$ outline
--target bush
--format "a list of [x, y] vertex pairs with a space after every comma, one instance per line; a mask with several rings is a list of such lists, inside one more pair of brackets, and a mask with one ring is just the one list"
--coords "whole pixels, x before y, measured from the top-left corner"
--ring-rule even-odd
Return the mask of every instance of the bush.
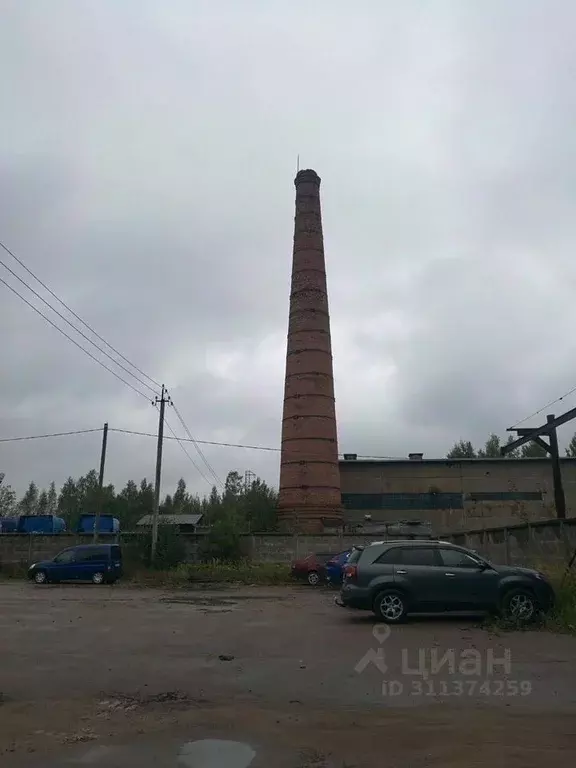
[[576, 632], [576, 574], [570, 570], [566, 575], [558, 576], [551, 575], [551, 580], [553, 581], [556, 593], [556, 603], [553, 611], [547, 619], [547, 626], [552, 629], [559, 631]]
[[199, 551], [200, 559], [204, 562], [219, 561], [223, 561], [235, 563], [240, 561], [242, 556], [241, 547], [241, 537], [239, 524], [235, 517], [230, 513], [216, 520], [201, 545]]
[[160, 523], [158, 527], [156, 554], [153, 564], [151, 560], [152, 532], [151, 527], [145, 534], [138, 536], [137, 551], [137, 560], [145, 566], [160, 570], [167, 570], [175, 567], [183, 562], [186, 558], [186, 550], [185, 543], [178, 531], [176, 526], [164, 523]]

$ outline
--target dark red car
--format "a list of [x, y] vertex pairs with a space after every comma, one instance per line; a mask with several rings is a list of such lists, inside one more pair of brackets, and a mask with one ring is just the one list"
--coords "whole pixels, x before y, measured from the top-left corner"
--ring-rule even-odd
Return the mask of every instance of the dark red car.
[[310, 585], [315, 586], [324, 581], [326, 577], [325, 572], [325, 565], [331, 558], [335, 557], [335, 553], [313, 553], [304, 558], [293, 561], [291, 568], [291, 573], [293, 578], [306, 580]]

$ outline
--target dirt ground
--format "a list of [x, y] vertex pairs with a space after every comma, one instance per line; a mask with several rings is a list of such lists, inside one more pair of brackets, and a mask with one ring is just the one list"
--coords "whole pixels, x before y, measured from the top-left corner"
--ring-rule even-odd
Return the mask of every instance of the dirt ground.
[[304, 588], [262, 588], [168, 592], [118, 587], [46, 586], [18, 583], [0, 583], [0, 761], [2, 765], [50, 768], [79, 765], [107, 768], [134, 766], [252, 768], [347, 768], [412, 766], [537, 768], [557, 761], [570, 765], [576, 756], [576, 639], [538, 631], [496, 634], [485, 631], [473, 619], [417, 619], [389, 630], [369, 614], [344, 611], [333, 604], [333, 592]]

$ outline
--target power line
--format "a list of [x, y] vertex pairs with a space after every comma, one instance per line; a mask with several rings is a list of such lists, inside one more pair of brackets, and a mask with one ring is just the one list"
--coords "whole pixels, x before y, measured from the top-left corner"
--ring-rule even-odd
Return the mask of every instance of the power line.
[[46, 285], [34, 272], [32, 272], [20, 258], [0, 240], [0, 246], [11, 256], [54, 298], [63, 306], [80, 322], [87, 328], [101, 341], [139, 373], [159, 388], [161, 385], [132, 362], [116, 349], [99, 334]]
[[180, 447], [190, 461], [201, 476], [208, 484], [208, 485], [212, 486], [212, 483], [206, 476], [191, 456], [184, 445], [181, 439], [178, 438], [175, 433], [170, 424], [164, 419], [165, 424], [172, 434], [174, 438], [167, 438], [170, 439], [176, 439]]
[[73, 324], [72, 322], [56, 309], [3, 261], [0, 258], [0, 264], [6, 269], [27, 288], [48, 307], [54, 312], [72, 328], [97, 349], [119, 367], [145, 387], [149, 389], [152, 393], [155, 393], [155, 389], [148, 384], [122, 364], [116, 360], [104, 349], [90, 338], [82, 331]]
[[123, 378], [103, 362], [97, 358], [57, 325], [48, 317], [2, 278], [0, 276], [0, 282], [2, 283], [17, 296], [58, 331], [96, 362], [111, 373], [118, 379], [144, 398], [149, 402], [149, 397]]
[[567, 397], [576, 392], [576, 386], [575, 386], [563, 395], [546, 404], [546, 405], [541, 408], [523, 419], [517, 422], [511, 427], [508, 429], [513, 430], [517, 426], [540, 414], [551, 406], [563, 400]]
[[173, 403], [174, 410], [184, 429], [190, 439], [193, 443], [198, 453], [213, 476], [218, 484], [222, 486], [223, 484], [219, 477], [206, 458], [204, 454], [200, 448], [197, 442], [193, 437], [183, 418], [175, 405]]
[[[221, 447], [225, 447], [238, 448], [268, 452], [280, 452], [281, 448], [275, 447], [244, 444], [237, 444], [224, 442], [210, 441], [186, 438], [177, 436], [171, 426], [165, 421], [166, 425], [172, 434], [172, 437], [165, 436], [164, 439], [171, 440], [175, 440], [182, 444], [188, 442]], [[98, 428], [37, 435], [23, 436], [7, 438], [0, 438], [0, 442], [11, 442], [56, 437], [79, 434], [98, 432], [102, 431], [102, 427]], [[109, 427], [109, 432], [115, 432], [127, 434], [157, 438], [157, 434], [119, 428]], [[397, 460], [407, 460], [406, 457], [390, 456], [358, 455], [358, 459]], [[205, 476], [192, 457], [187, 454], [191, 461], [198, 471], [209, 484], [213, 484]]]
[[102, 427], [98, 428], [62, 432], [46, 434], [25, 436], [8, 438], [0, 438], [0, 442], [11, 442], [49, 438], [81, 434], [93, 433], [102, 431]]
[[[211, 441], [178, 437], [165, 437], [165, 439], [176, 439], [182, 442], [191, 442], [203, 445], [209, 445], [221, 447], [239, 448], [253, 450], [279, 453], [282, 449], [279, 447], [275, 447], [246, 444], [239, 444], [217, 441]], [[357, 458], [362, 459], [393, 460], [409, 460], [404, 456], [391, 456], [363, 455], [357, 454]], [[156, 434], [132, 430], [110, 427], [109, 431], [157, 438]], [[339, 454], [340, 457], [345, 454]]]

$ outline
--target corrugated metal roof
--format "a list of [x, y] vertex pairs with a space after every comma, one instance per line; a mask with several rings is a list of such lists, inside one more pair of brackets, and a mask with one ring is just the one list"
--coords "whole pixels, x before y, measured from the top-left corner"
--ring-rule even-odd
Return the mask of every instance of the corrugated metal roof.
[[[158, 524], [189, 525], [198, 525], [203, 516], [202, 514], [162, 514], [158, 515]], [[137, 523], [138, 526], [152, 525], [153, 519], [153, 515], [144, 515]]]

